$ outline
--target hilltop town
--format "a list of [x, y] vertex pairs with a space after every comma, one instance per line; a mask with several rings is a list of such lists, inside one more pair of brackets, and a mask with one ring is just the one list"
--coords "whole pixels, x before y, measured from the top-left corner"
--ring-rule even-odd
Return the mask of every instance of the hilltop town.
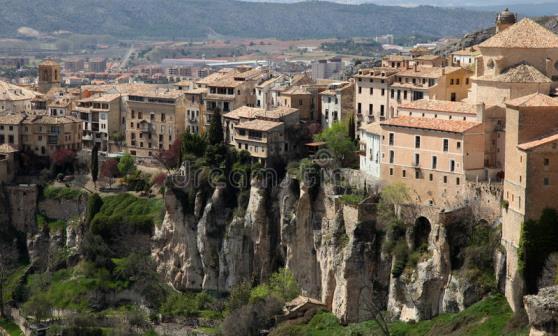
[[[259, 62], [182, 59], [167, 59], [166, 81], [148, 82], [123, 71], [110, 72], [106, 59], [44, 59], [38, 64], [36, 81], [25, 83], [0, 82], [0, 181], [2, 188], [2, 225], [7, 227], [2, 248], [26, 250], [5, 262], [10, 274], [0, 276], [2, 314], [36, 334], [77, 312], [118, 310], [121, 302], [146, 308], [150, 327], [135, 325], [122, 334], [140, 334], [171, 321], [179, 325], [177, 316], [196, 317], [213, 329], [209, 312], [224, 324], [225, 335], [245, 334], [228, 316], [244, 321], [245, 315], [223, 315], [243, 306], [219, 306], [213, 298], [195, 308], [176, 308], [168, 297], [172, 292], [149, 287], [154, 277], [137, 286], [139, 264], [152, 269], [174, 290], [238, 294], [246, 283], [271, 291], [277, 273], [292, 277], [298, 286], [293, 295], [282, 292], [280, 318], [258, 325], [258, 333], [322, 308], [346, 324], [376, 319], [386, 310], [392, 319], [407, 322], [429, 320], [441, 314], [461, 312], [477, 302], [501, 292], [515, 315], [526, 311], [531, 335], [553, 335], [557, 326], [558, 222], [554, 193], [558, 193], [558, 36], [529, 18], [521, 19], [506, 9], [497, 16], [495, 32], [483, 42], [448, 54], [435, 54], [429, 45], [383, 56], [380, 60], [345, 69], [340, 58], [316, 61], [306, 71]], [[39, 274], [55, 274], [70, 284], [81, 276], [112, 282], [94, 295], [83, 288], [94, 285], [79, 282], [80, 298], [76, 302], [55, 298], [54, 278], [42, 279]], [[143, 79], [162, 75], [152, 67], [141, 67]], [[267, 297], [253, 314], [271, 309]], [[133, 270], [131, 255], [145, 253]], [[116, 288], [129, 291], [108, 296]]]

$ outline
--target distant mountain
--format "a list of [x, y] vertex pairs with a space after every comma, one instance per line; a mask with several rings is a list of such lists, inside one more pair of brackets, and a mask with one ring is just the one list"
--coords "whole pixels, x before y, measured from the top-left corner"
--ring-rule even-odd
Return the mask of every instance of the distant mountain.
[[134, 38], [150, 37], [155, 38], [198, 38], [217, 35], [241, 37], [274, 37], [286, 39], [367, 36], [386, 34], [405, 35], [415, 34], [436, 37], [451, 35], [461, 35], [490, 25], [494, 19], [494, 14], [467, 10], [424, 6], [409, 8], [368, 4], [360, 5], [347, 5], [328, 2], [314, 1], [287, 4], [277, 3], [245, 2], [230, 0], [31, 0], [5, 1], [0, 8], [0, 17], [4, 18], [0, 29], [0, 36], [17, 36], [17, 29], [22, 26], [32, 28], [42, 32], [50, 32], [62, 30], [86, 34], [109, 34], [117, 37]]

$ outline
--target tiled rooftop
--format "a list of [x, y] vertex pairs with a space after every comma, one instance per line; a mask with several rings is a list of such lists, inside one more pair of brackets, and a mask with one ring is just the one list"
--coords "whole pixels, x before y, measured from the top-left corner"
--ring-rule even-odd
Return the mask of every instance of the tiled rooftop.
[[433, 100], [421, 99], [409, 103], [405, 103], [399, 106], [400, 109], [412, 109], [432, 111], [448, 112], [452, 112], [466, 114], [470, 114], [477, 115], [477, 110], [475, 106], [464, 102], [455, 102], [449, 101]]
[[481, 123], [456, 120], [446, 120], [430, 118], [423, 118], [404, 116], [399, 116], [401, 117], [392, 118], [381, 123], [382, 126], [389, 126], [402, 127], [432, 130], [455, 133], [462, 133], [474, 127], [481, 125]]
[[558, 141], [558, 131], [554, 131], [553, 134], [545, 136], [535, 140], [517, 145], [519, 149], [526, 151], [537, 148], [537, 147], [557, 141]]
[[533, 94], [517, 98], [506, 102], [506, 106], [517, 107], [558, 107], [558, 100], [549, 96], [539, 93], [535, 93]]
[[269, 131], [279, 126], [281, 126], [284, 124], [281, 122], [279, 122], [264, 120], [255, 119], [255, 120], [248, 121], [240, 123], [236, 128], [252, 130], [260, 131], [264, 132]]
[[223, 117], [231, 119], [237, 119], [244, 118], [251, 119], [255, 118], [257, 114], [263, 112], [263, 109], [259, 108], [244, 106], [243, 106], [223, 115]]
[[553, 81], [534, 67], [530, 65], [526, 64], [520, 64], [506, 70], [502, 73], [496, 76], [487, 75], [477, 78], [480, 80], [486, 80], [502, 82], [511, 83], [549, 83]]
[[558, 36], [529, 18], [525, 18], [501, 32], [478, 45], [482, 48], [536, 48], [540, 49], [551, 48], [558, 48]]

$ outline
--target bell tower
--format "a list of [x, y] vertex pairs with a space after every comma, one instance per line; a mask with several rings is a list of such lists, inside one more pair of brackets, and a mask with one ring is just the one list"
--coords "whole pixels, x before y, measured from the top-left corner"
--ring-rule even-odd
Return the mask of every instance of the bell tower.
[[38, 67], [39, 80], [38, 81], [38, 91], [42, 93], [46, 93], [53, 87], [59, 87], [61, 82], [60, 65], [52, 60], [47, 59], [40, 63]]
[[512, 12], [507, 8], [506, 9], [498, 14], [496, 20], [496, 33], [498, 33], [506, 29], [517, 22], [517, 18], [516, 14]]

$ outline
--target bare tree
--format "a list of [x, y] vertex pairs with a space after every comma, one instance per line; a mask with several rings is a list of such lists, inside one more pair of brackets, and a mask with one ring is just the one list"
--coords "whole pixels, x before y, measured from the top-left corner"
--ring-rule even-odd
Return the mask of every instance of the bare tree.
[[371, 294], [369, 300], [363, 304], [363, 309], [371, 314], [373, 320], [377, 323], [381, 330], [384, 336], [390, 336], [389, 326], [385, 317], [384, 313], [381, 308], [377, 305], [376, 300], [379, 300], [374, 294], [373, 288], [369, 286], [365, 286], [360, 290], [368, 290]]

